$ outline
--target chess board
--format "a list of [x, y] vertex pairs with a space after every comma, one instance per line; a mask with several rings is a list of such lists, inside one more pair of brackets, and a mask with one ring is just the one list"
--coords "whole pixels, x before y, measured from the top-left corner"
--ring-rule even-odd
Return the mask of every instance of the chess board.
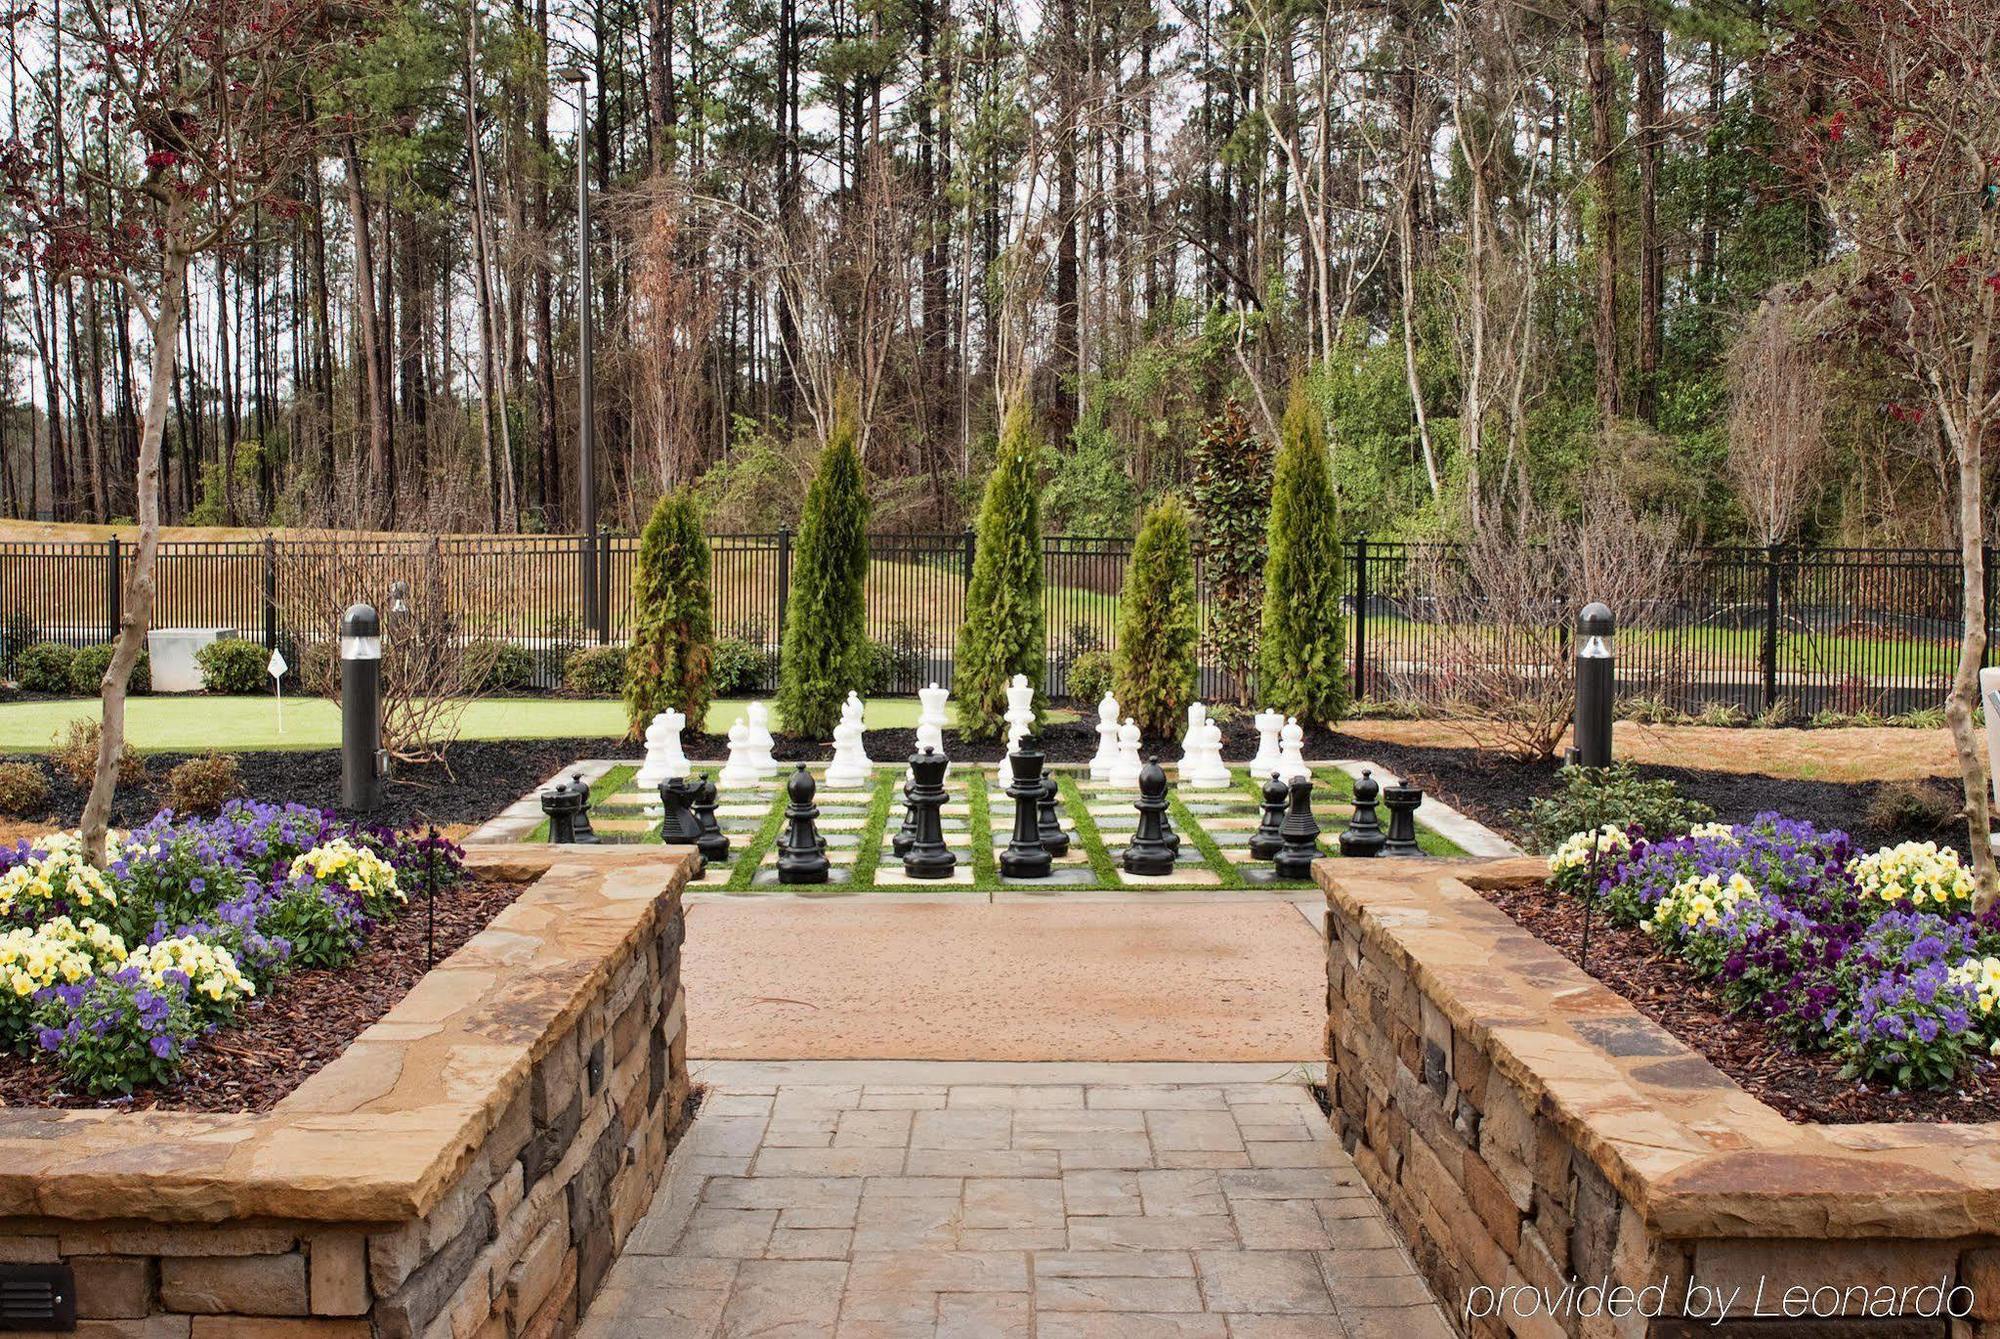
[[[808, 766], [820, 786], [815, 800], [830, 867], [828, 881], [820, 885], [782, 885], [777, 872], [777, 846], [784, 824], [786, 769], [769, 781], [719, 795], [715, 817], [732, 846], [730, 860], [712, 864], [699, 886], [708, 891], [845, 894], [866, 891], [1074, 891], [1124, 889], [1296, 889], [1310, 886], [1304, 881], [1278, 879], [1270, 863], [1251, 859], [1247, 844], [1258, 827], [1260, 807], [1255, 783], [1244, 768], [1234, 768], [1227, 788], [1200, 790], [1175, 785], [1169, 790], [1171, 820], [1182, 842], [1172, 874], [1138, 875], [1125, 873], [1118, 858], [1137, 826], [1136, 791], [1091, 781], [1083, 768], [1057, 767], [1060, 818], [1071, 844], [1046, 878], [1017, 880], [1000, 874], [998, 858], [1011, 834], [1014, 807], [990, 764], [957, 764], [947, 778], [942, 821], [945, 842], [957, 858], [956, 870], [946, 879], [915, 879], [906, 874], [892, 844], [903, 818], [903, 768], [878, 763], [867, 786], [849, 789], [826, 788], [823, 763]], [[597, 834], [606, 841], [658, 843], [657, 798], [634, 787], [635, 764], [617, 764], [593, 785], [591, 818]], [[1325, 854], [1338, 854], [1337, 838], [1352, 810], [1352, 779], [1338, 766], [1315, 765], [1314, 809]], [[1429, 855], [1463, 855], [1455, 844], [1425, 826], [1419, 809], [1418, 843]], [[547, 840], [546, 826], [529, 834], [528, 840]]]

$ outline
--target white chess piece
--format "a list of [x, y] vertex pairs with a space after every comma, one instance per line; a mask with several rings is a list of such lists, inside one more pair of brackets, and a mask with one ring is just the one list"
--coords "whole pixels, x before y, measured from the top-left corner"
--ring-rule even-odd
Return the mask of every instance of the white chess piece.
[[1178, 770], [1179, 777], [1184, 781], [1190, 776], [1190, 762], [1200, 750], [1203, 732], [1207, 723], [1206, 707], [1197, 700], [1187, 707], [1187, 727], [1181, 741], [1181, 760]]
[[856, 757], [864, 766], [872, 768], [873, 762], [866, 753], [863, 732], [865, 732], [865, 704], [856, 691], [850, 690], [843, 708], [843, 718], [851, 711], [853, 723], [857, 728], [854, 745]]
[[1112, 786], [1124, 789], [1137, 788], [1142, 763], [1140, 755], [1141, 732], [1135, 721], [1128, 717], [1120, 728], [1118, 752], [1109, 781]]
[[1255, 778], [1265, 778], [1282, 768], [1280, 735], [1285, 719], [1282, 713], [1267, 709], [1256, 714], [1253, 720], [1259, 734], [1258, 750], [1249, 764], [1250, 774]]
[[757, 784], [761, 776], [756, 764], [750, 730], [743, 717], [739, 715], [728, 731], [729, 751], [727, 759], [716, 779], [717, 788], [728, 790], [751, 787]]
[[1004, 786], [1012, 785], [1013, 779], [1011, 756], [1034, 723], [1033, 697], [1034, 689], [1024, 674], [1015, 674], [1006, 691], [1009, 704], [1003, 718], [1007, 724], [1006, 747], [999, 769], [999, 781]]
[[650, 796], [645, 810], [651, 815], [662, 811], [657, 796], [658, 787], [667, 780], [686, 778], [690, 772], [690, 766], [682, 747], [681, 732], [686, 722], [685, 714], [671, 708], [656, 715], [646, 730], [646, 757], [634, 780], [634, 786]]
[[841, 719], [833, 731], [834, 755], [825, 775], [825, 784], [832, 789], [846, 789], [864, 785], [871, 773], [872, 766], [863, 746], [861, 713], [859, 700], [851, 696], [844, 708]]
[[1302, 751], [1304, 732], [1295, 716], [1286, 720], [1281, 732], [1281, 750], [1278, 770], [1283, 779], [1288, 780], [1298, 776], [1311, 775]]
[[1118, 703], [1108, 691], [1098, 705], [1098, 721], [1097, 725], [1098, 747], [1089, 764], [1089, 776], [1092, 781], [1108, 782], [1116, 762], [1119, 732]]
[[1192, 770], [1183, 764], [1184, 783], [1194, 789], [1207, 790], [1224, 789], [1232, 784], [1231, 774], [1221, 755], [1222, 735], [1220, 726], [1211, 720], [1205, 722]]
[[915, 752], [920, 753], [929, 748], [940, 753], [944, 752], [943, 729], [947, 719], [945, 709], [949, 693], [933, 681], [926, 689], [919, 690], [920, 712], [915, 738]]
[[777, 776], [779, 767], [772, 753], [774, 739], [769, 727], [769, 710], [761, 701], [754, 701], [749, 705], [747, 726], [751, 748], [751, 765], [755, 768], [759, 779], [768, 779]]

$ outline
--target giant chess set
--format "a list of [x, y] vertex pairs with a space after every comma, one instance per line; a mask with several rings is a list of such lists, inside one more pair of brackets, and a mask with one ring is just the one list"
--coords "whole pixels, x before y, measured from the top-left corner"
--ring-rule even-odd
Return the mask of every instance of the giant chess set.
[[1096, 710], [1097, 747], [1085, 766], [1052, 767], [1035, 734], [1034, 687], [1017, 675], [1007, 689], [1006, 750], [998, 764], [954, 764], [944, 751], [948, 692], [934, 684], [921, 691], [914, 754], [897, 764], [870, 759], [864, 743], [864, 702], [850, 693], [834, 732], [830, 761], [779, 763], [766, 706], [752, 702], [727, 730], [728, 756], [719, 766], [697, 769], [684, 754], [682, 713], [664, 711], [648, 726], [645, 759], [608, 795], [573, 777], [542, 793], [552, 841], [657, 841], [699, 850], [713, 880], [739, 891], [1000, 886], [1078, 890], [1111, 886], [1248, 887], [1309, 881], [1312, 861], [1335, 851], [1347, 856], [1420, 855], [1415, 814], [1424, 796], [1414, 787], [1381, 784], [1366, 770], [1351, 780], [1306, 762], [1300, 722], [1269, 709], [1255, 714], [1256, 754], [1233, 765], [1223, 755], [1223, 730], [1199, 702], [1189, 707], [1177, 763], [1142, 751], [1140, 728], [1108, 693]]

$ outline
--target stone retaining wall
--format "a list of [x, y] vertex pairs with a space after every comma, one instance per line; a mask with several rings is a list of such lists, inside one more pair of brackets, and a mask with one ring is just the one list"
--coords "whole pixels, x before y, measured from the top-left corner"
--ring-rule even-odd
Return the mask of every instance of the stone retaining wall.
[[652, 1197], [686, 1110], [685, 1005], [680, 983], [685, 855], [660, 850], [518, 847], [469, 853], [474, 872], [533, 885], [338, 1057], [266, 1115], [38, 1111], [0, 1111], [0, 1260], [68, 1263], [74, 1270], [80, 1335], [125, 1339], [352, 1339], [411, 1336], [492, 1339], [569, 1334]]
[[[1315, 871], [1327, 895], [1329, 1088], [1340, 1135], [1460, 1331], [1485, 1335], [1753, 1335], [1779, 1339], [1993, 1339], [2000, 1334], [2000, 1125], [1794, 1125], [1481, 898], [1479, 883], [1540, 881], [1541, 862], [1518, 860], [1474, 866], [1433, 861], [1321, 861]], [[1632, 1290], [1620, 1316], [1585, 1292], [1560, 1293], [1569, 1282]], [[1932, 1297], [1903, 1290], [1935, 1285], [1943, 1314], [1922, 1315]], [[1788, 1314], [1788, 1291], [1813, 1291]]]

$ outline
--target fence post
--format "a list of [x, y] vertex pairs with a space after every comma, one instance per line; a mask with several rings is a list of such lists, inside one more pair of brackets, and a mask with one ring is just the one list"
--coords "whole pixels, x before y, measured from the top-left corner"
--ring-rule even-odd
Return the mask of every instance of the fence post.
[[118, 637], [122, 621], [122, 571], [121, 540], [114, 535], [107, 540], [106, 605], [108, 616], [108, 640]]
[[279, 633], [278, 620], [278, 580], [275, 537], [267, 535], [263, 544], [264, 634], [266, 650], [277, 650]]
[[1777, 680], [1781, 549], [1776, 544], [1766, 548], [1766, 599], [1765, 624], [1761, 648], [1764, 710], [1768, 712], [1774, 708], [1778, 697]]
[[1367, 536], [1364, 532], [1355, 539], [1355, 617], [1353, 645], [1352, 697], [1357, 700], [1365, 698], [1367, 686], [1365, 678], [1367, 613], [1369, 594], [1369, 578], [1368, 567], [1369, 553]]
[[610, 642], [611, 610], [612, 535], [608, 527], [601, 527], [597, 541], [598, 560], [596, 609], [598, 618], [598, 638], [600, 645]]
[[781, 528], [778, 534], [778, 572], [775, 637], [777, 645], [777, 656], [773, 663], [781, 666], [782, 652], [785, 631], [791, 572], [792, 544], [792, 532], [787, 528]]

